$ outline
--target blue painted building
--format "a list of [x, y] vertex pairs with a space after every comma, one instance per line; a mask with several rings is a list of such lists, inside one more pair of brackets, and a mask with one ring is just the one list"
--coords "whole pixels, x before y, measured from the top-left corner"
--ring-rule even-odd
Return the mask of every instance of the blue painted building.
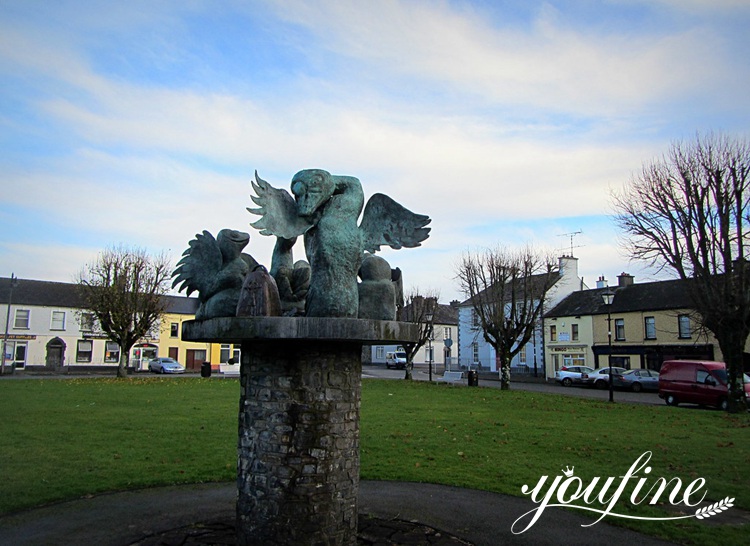
[[[478, 369], [497, 372], [495, 351], [485, 339], [470, 300], [468, 299], [459, 305], [458, 322], [458, 364], [461, 369]], [[559, 260], [558, 278], [548, 293], [546, 307], [550, 309], [573, 292], [588, 289], [583, 280], [578, 274], [578, 259], [571, 256], [561, 256]], [[545, 376], [543, 326], [541, 316], [535, 334], [526, 346], [516, 355], [511, 363], [512, 371], [521, 371], [533, 373], [536, 368], [540, 376]]]

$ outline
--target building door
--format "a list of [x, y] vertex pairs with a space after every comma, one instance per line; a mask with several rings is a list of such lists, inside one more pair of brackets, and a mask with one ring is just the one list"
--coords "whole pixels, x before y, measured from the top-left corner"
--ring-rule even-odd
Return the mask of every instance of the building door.
[[176, 347], [170, 347], [168, 350], [168, 356], [173, 359], [175, 360], [179, 360], [178, 357], [179, 349]]
[[49, 341], [46, 347], [47, 352], [46, 355], [46, 367], [55, 370], [61, 370], [63, 366], [65, 350], [66, 346], [62, 339], [56, 337]]
[[187, 349], [186, 360], [185, 366], [187, 370], [200, 371], [202, 365], [206, 360], [206, 350]]

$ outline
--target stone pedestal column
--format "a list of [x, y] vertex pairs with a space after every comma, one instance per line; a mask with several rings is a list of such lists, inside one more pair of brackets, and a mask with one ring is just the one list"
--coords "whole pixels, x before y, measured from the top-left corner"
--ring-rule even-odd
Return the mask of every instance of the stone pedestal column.
[[411, 343], [418, 338], [417, 325], [397, 322], [350, 319], [273, 317], [261, 318], [240, 317], [187, 322], [183, 327], [183, 340], [242, 344], [239, 419], [237, 531], [239, 544], [334, 545], [355, 545], [357, 536], [357, 500], [359, 480], [359, 416], [362, 345]]
[[237, 509], [240, 544], [309, 544], [356, 545], [357, 527], [357, 501], [359, 478], [359, 414], [361, 371], [361, 343], [287, 340], [283, 342], [251, 342], [242, 344], [241, 388], [239, 428], [238, 502]]

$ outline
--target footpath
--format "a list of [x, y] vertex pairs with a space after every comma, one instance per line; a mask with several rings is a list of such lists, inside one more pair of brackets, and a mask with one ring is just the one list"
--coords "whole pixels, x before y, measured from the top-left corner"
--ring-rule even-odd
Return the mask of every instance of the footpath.
[[[359, 507], [360, 515], [360, 545], [387, 545], [420, 544], [494, 546], [500, 544], [539, 545], [602, 545], [638, 544], [642, 546], [663, 546], [670, 543], [602, 522], [586, 528], [595, 519], [569, 510], [547, 509], [533, 527], [521, 534], [515, 535], [510, 531], [514, 521], [537, 505], [527, 499], [480, 491], [430, 484], [396, 482], [362, 481], [360, 485]], [[236, 544], [233, 526], [236, 490], [234, 483], [177, 486], [104, 494], [51, 505], [0, 517], [0, 544], [18, 546], [50, 546], [65, 545], [130, 546]]]

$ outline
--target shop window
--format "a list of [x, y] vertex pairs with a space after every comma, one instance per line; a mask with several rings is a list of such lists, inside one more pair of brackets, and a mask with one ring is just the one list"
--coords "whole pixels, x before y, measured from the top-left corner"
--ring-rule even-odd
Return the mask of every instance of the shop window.
[[76, 358], [76, 362], [83, 363], [88, 363], [92, 362], [93, 346], [93, 342], [90, 340], [78, 340], [77, 345]]
[[6, 347], [6, 365], [14, 364], [16, 368], [24, 368], [26, 364], [27, 348], [26, 342], [18, 342], [8, 341]]
[[221, 345], [220, 354], [220, 363], [224, 364], [228, 363], [230, 358], [234, 359], [234, 363], [240, 363], [240, 347], [237, 345], [231, 345], [227, 344], [225, 345]]
[[106, 342], [104, 362], [109, 363], [114, 363], [119, 362], [120, 358], [120, 347], [116, 342], [108, 341]]

